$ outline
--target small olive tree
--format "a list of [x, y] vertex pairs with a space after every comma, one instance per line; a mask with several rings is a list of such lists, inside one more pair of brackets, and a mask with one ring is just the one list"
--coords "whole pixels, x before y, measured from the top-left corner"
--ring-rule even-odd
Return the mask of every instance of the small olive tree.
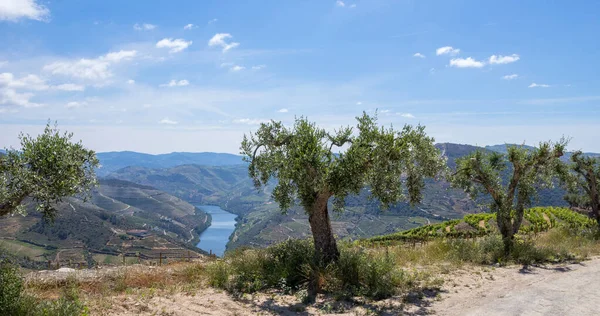
[[585, 155], [580, 151], [575, 151], [571, 157], [571, 163], [569, 166], [570, 172], [566, 173], [561, 179], [567, 190], [567, 194], [564, 199], [573, 207], [578, 207], [590, 209], [600, 228], [600, 194], [599, 190], [600, 180], [600, 158], [589, 157]]
[[0, 216], [15, 213], [24, 213], [24, 207], [23, 203], [26, 198], [31, 198], [36, 205], [36, 209], [43, 214], [46, 219], [53, 219], [56, 213], [55, 204], [61, 201], [63, 197], [89, 192], [92, 187], [96, 185], [95, 169], [99, 163], [94, 151], [84, 148], [81, 142], [75, 143], [71, 142], [72, 133], [61, 134], [56, 125], [52, 127], [49, 122], [44, 129], [44, 133], [34, 138], [28, 135], [19, 135], [21, 146], [20, 150], [8, 149], [5, 155], [0, 156]]
[[[426, 135], [423, 126], [412, 127], [406, 124], [400, 132], [390, 128], [379, 127], [375, 117], [364, 114], [357, 118], [356, 134], [352, 127], [344, 127], [333, 133], [329, 133], [302, 117], [296, 119], [293, 127], [287, 128], [280, 122], [263, 123], [257, 131], [249, 137], [245, 135], [241, 145], [241, 152], [249, 165], [249, 174], [257, 188], [267, 184], [272, 177], [279, 179], [271, 195], [284, 212], [298, 200], [308, 215], [316, 252], [316, 260], [322, 265], [338, 260], [339, 254], [330, 221], [328, 203], [333, 196], [333, 210], [338, 211], [343, 210], [346, 195], [359, 193], [362, 188], [369, 186], [371, 190], [371, 196], [378, 199], [383, 207], [406, 199], [412, 203], [418, 203], [421, 199], [425, 177], [434, 177], [445, 167], [445, 161], [433, 144], [434, 140]], [[338, 153], [340, 147], [344, 147], [345, 151]]]
[[[531, 205], [536, 195], [538, 187], [552, 187], [554, 177], [562, 168], [562, 164], [559, 158], [563, 155], [568, 141], [564, 139], [556, 143], [542, 142], [536, 149], [528, 149], [522, 146], [507, 146], [507, 154], [495, 152], [486, 152], [479, 150], [456, 160], [456, 172], [450, 175], [450, 180], [454, 186], [462, 189], [474, 199], [482, 195], [491, 196], [490, 210], [496, 213], [498, 226], [503, 238], [505, 254], [509, 255], [512, 249], [514, 236], [520, 228], [523, 218], [525, 208]], [[503, 181], [503, 173], [508, 175], [508, 181]]]

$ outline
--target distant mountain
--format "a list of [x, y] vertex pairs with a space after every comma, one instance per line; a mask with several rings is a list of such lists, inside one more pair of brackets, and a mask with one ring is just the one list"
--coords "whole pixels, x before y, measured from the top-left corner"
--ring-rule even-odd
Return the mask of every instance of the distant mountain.
[[[510, 146], [522, 146], [527, 149], [531, 150], [535, 149], [535, 147], [526, 145], [510, 144], [502, 144], [504, 145], [499, 145], [485, 146], [485, 149], [492, 151], [503, 153], [507, 153], [507, 147]], [[600, 153], [584, 152], [584, 155], [592, 157], [600, 157]], [[564, 161], [568, 161], [570, 158], [573, 152], [566, 152], [562, 159]]]
[[128, 151], [121, 152], [107, 152], [97, 153], [97, 156], [100, 161], [101, 166], [97, 171], [98, 176], [104, 176], [112, 172], [125, 167], [131, 166], [151, 168], [166, 168], [188, 164], [193, 164], [215, 166], [237, 165], [243, 163], [241, 156], [231, 154], [221, 153], [202, 152], [198, 153], [180, 152], [165, 154], [154, 155]]
[[151, 187], [120, 180], [101, 180], [99, 186], [93, 190], [90, 201], [86, 202], [79, 198], [72, 197], [57, 206], [59, 211], [54, 223], [46, 223], [33, 208], [32, 204], [28, 205], [28, 216], [0, 217], [0, 247], [14, 252], [29, 265], [47, 265], [47, 260], [60, 261], [64, 264], [68, 262], [92, 264], [115, 263], [121, 262], [120, 255], [124, 253], [135, 261], [138, 252], [142, 258], [158, 258], [160, 252], [165, 257], [173, 256], [186, 257], [188, 250], [193, 254], [201, 251], [194, 247], [198, 240], [200, 233], [210, 225], [210, 216], [185, 201]]
[[[228, 248], [233, 248], [244, 245], [255, 245], [262, 246], [293, 237], [309, 237], [309, 229], [306, 215], [300, 207], [294, 207], [286, 214], [282, 214], [270, 196], [272, 185], [257, 191], [247, 173], [246, 165], [228, 166], [212, 166], [184, 165], [170, 168], [158, 169], [131, 167], [121, 169], [112, 173], [107, 177], [130, 180], [134, 182], [153, 186], [193, 203], [214, 204], [238, 215], [238, 224]], [[367, 188], [360, 195], [348, 197], [345, 212], [332, 215], [332, 224], [337, 236], [354, 238], [371, 236], [393, 232], [447, 219], [460, 218], [466, 214], [485, 210], [484, 200], [474, 202], [461, 190], [453, 189], [446, 181], [427, 181], [423, 203], [412, 208], [406, 203], [399, 203], [385, 211], [381, 211], [377, 201], [369, 201]], [[489, 150], [481, 147], [449, 143], [436, 145], [448, 159], [448, 163], [451, 168], [455, 168], [455, 160], [476, 150]], [[538, 205], [551, 205], [564, 206], [563, 193], [561, 189], [541, 190]]]

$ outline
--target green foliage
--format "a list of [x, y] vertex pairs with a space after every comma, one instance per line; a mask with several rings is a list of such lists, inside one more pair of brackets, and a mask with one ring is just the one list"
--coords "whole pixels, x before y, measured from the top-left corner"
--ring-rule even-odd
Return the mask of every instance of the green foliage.
[[21, 293], [23, 289], [23, 284], [21, 276], [19, 275], [18, 268], [4, 261], [0, 261], [0, 315], [10, 315], [16, 313], [20, 308]]
[[87, 308], [81, 301], [78, 295], [78, 289], [74, 282], [67, 282], [59, 299], [52, 301], [39, 300], [33, 297], [23, 293], [23, 281], [17, 267], [4, 261], [0, 263], [0, 315], [27, 316], [76, 316], [87, 315]]
[[563, 173], [561, 179], [567, 190], [567, 194], [565, 198], [572, 207], [591, 209], [593, 215], [599, 224], [600, 222], [600, 159], [586, 156], [580, 151], [576, 151], [571, 157], [571, 164], [569, 168], [571, 172]]
[[[425, 242], [432, 239], [439, 238], [470, 238], [490, 235], [494, 233], [494, 229], [490, 226], [490, 222], [496, 220], [496, 214], [484, 213], [466, 215], [463, 220], [452, 220], [436, 224], [424, 226], [396, 233], [374, 237], [365, 240], [364, 242], [368, 244], [378, 244], [383, 245], [398, 241], [405, 242]], [[528, 209], [524, 212], [524, 218], [528, 220], [529, 224], [520, 226], [519, 233], [523, 234], [544, 232], [556, 227], [564, 227], [579, 231], [588, 231], [596, 227], [595, 221], [584, 215], [573, 211], [567, 208], [547, 207], [536, 207]], [[456, 228], [459, 223], [467, 223], [474, 230], [457, 230]], [[485, 228], [479, 227], [480, 221], [484, 221]]]
[[28, 135], [20, 135], [21, 146], [19, 150], [8, 149], [5, 155], [0, 157], [0, 216], [16, 212], [25, 212], [22, 203], [25, 198], [30, 197], [37, 205], [36, 209], [47, 218], [52, 219], [56, 214], [55, 204], [62, 201], [63, 197], [86, 193], [97, 183], [94, 170], [98, 165], [98, 161], [94, 152], [83, 147], [81, 143], [71, 143], [72, 133], [61, 134], [56, 126], [51, 127], [49, 122], [43, 133], [35, 138]]
[[[450, 180], [455, 187], [462, 189], [474, 199], [482, 195], [491, 197], [490, 210], [496, 213], [498, 227], [505, 240], [505, 252], [509, 252], [513, 244], [513, 235], [519, 231], [523, 217], [524, 209], [532, 204], [539, 188], [552, 187], [554, 177], [565, 172], [563, 165], [559, 159], [564, 153], [568, 141], [563, 139], [556, 143], [543, 142], [533, 149], [522, 146], [507, 146], [507, 153], [477, 151], [456, 160], [456, 172], [450, 176]], [[507, 181], [503, 181], [502, 175], [506, 172], [511, 173]]]
[[[319, 195], [325, 195], [325, 199], [334, 196], [334, 209], [343, 210], [345, 197], [351, 194], [358, 194], [365, 185], [370, 185], [372, 196], [378, 199], [384, 207], [406, 198], [406, 192], [411, 203], [418, 203], [421, 199], [425, 177], [434, 177], [443, 169], [444, 161], [433, 144], [433, 138], [426, 136], [423, 126], [414, 127], [407, 125], [400, 131], [377, 126], [376, 118], [365, 114], [357, 118], [357, 133], [350, 127], [343, 127], [333, 133], [328, 133], [303, 117], [297, 118], [293, 128], [287, 128], [280, 122], [263, 123], [255, 134], [244, 137], [241, 148], [245, 161], [249, 162], [249, 173], [256, 186], [266, 185], [273, 176], [279, 180], [272, 194], [274, 199], [278, 202], [282, 210], [288, 209], [297, 197], [308, 214]], [[337, 154], [333, 151], [333, 147], [339, 148], [350, 144], [345, 152]]]
[[263, 249], [242, 249], [229, 253], [224, 260], [211, 263], [206, 269], [209, 281], [212, 286], [228, 290], [233, 293], [249, 293], [271, 289], [281, 290], [287, 293], [301, 291], [307, 288], [309, 282], [317, 282], [319, 290], [341, 296], [350, 297], [358, 295], [378, 299], [389, 297], [411, 286], [414, 278], [406, 273], [395, 264], [394, 258], [387, 254], [370, 253], [364, 249], [358, 248], [349, 244], [342, 246], [339, 260], [325, 267], [315, 264], [314, 257], [314, 247], [309, 240], [291, 240]]

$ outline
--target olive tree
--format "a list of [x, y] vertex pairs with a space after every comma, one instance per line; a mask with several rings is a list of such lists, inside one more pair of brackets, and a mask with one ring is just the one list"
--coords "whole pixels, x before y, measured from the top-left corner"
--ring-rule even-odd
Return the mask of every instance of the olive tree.
[[508, 145], [506, 154], [495, 152], [486, 152], [479, 150], [456, 160], [456, 171], [449, 177], [454, 186], [462, 189], [474, 199], [482, 195], [488, 196], [491, 200], [489, 207], [497, 216], [497, 224], [503, 239], [505, 255], [509, 255], [513, 246], [514, 235], [519, 231], [523, 218], [525, 208], [533, 203], [538, 188], [553, 186], [553, 178], [562, 168], [562, 164], [559, 158], [563, 155], [568, 141], [564, 139], [556, 143], [542, 142], [537, 148], [529, 149], [523, 146]]
[[298, 200], [308, 216], [315, 246], [317, 263], [326, 264], [337, 260], [339, 254], [330, 221], [328, 204], [331, 198], [334, 211], [343, 211], [346, 196], [359, 193], [365, 186], [370, 186], [371, 198], [377, 198], [384, 208], [403, 199], [415, 204], [421, 200], [425, 177], [434, 177], [445, 167], [445, 161], [435, 147], [433, 138], [426, 136], [424, 126], [413, 127], [406, 124], [401, 131], [378, 126], [376, 117], [364, 114], [357, 118], [356, 130], [349, 126], [330, 133], [303, 117], [297, 118], [293, 126], [288, 128], [280, 122], [273, 121], [262, 124], [256, 132], [243, 138], [241, 149], [245, 161], [249, 162], [249, 174], [257, 188], [266, 185], [272, 177], [278, 180], [271, 196], [285, 212]]
[[46, 219], [52, 219], [56, 213], [55, 204], [62, 201], [63, 197], [89, 192], [90, 188], [96, 185], [95, 169], [98, 165], [98, 160], [94, 151], [86, 149], [80, 142], [75, 143], [71, 141], [73, 133], [61, 133], [56, 126], [52, 126], [48, 122], [43, 133], [36, 137], [22, 134], [19, 135], [21, 146], [19, 150], [9, 149], [4, 155], [0, 156], [0, 216], [16, 213], [24, 213], [24, 201], [29, 197], [36, 205], [36, 210], [42, 213]]
[[579, 207], [591, 209], [593, 215], [600, 226], [600, 194], [599, 190], [600, 180], [600, 158], [589, 157], [585, 155], [580, 151], [575, 151], [571, 157], [571, 163], [569, 166], [570, 172], [563, 174], [562, 180], [567, 190], [567, 194], [564, 199], [573, 207]]

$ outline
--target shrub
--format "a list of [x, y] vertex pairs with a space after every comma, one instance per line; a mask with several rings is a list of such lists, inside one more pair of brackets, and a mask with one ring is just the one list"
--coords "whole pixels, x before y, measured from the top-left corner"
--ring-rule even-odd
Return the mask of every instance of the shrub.
[[3, 260], [0, 264], [0, 315], [11, 315], [16, 314], [20, 306], [21, 295], [23, 288], [23, 282], [17, 268], [11, 264]]
[[212, 287], [224, 289], [227, 287], [230, 274], [230, 269], [228, 264], [223, 261], [219, 260], [213, 262], [206, 267], [206, 271], [208, 278], [208, 282]]

